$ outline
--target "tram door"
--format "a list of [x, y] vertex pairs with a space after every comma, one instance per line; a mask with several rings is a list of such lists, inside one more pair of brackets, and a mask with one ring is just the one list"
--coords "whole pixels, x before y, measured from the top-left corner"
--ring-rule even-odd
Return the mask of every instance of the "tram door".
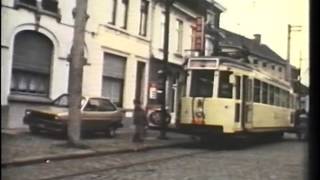
[[252, 112], [253, 108], [252, 87], [252, 80], [247, 77], [249, 76], [244, 75], [242, 79], [242, 96], [241, 111], [241, 124], [243, 129], [247, 128], [252, 122]]

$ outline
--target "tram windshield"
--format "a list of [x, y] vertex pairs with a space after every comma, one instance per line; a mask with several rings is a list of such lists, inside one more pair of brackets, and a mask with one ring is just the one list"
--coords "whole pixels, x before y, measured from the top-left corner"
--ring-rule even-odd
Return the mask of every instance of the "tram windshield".
[[212, 97], [213, 93], [213, 87], [214, 75], [214, 71], [212, 70], [193, 70], [192, 73], [190, 93], [191, 98], [192, 97]]

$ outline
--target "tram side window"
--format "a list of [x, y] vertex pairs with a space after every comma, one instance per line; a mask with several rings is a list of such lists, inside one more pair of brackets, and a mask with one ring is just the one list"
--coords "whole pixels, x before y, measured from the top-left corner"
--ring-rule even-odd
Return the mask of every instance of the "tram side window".
[[229, 81], [229, 78], [232, 72], [225, 71], [221, 71], [220, 73], [219, 88], [218, 97], [225, 98], [232, 98], [232, 85]]
[[292, 108], [294, 108], [293, 101], [294, 98], [292, 94], [290, 94], [290, 108], [294, 109]]
[[262, 82], [262, 103], [267, 104], [268, 102], [268, 84], [264, 82]]
[[279, 106], [279, 93], [280, 89], [278, 87], [275, 87], [274, 91], [275, 89], [274, 98], [274, 104], [277, 106]]
[[280, 90], [280, 105], [281, 107], [285, 107], [286, 101], [285, 103], [286, 100], [285, 95], [285, 91], [281, 89]]
[[260, 80], [254, 79], [254, 102], [260, 102]]
[[289, 108], [292, 108], [292, 96], [293, 95], [289, 94]]
[[213, 91], [214, 72], [215, 71], [207, 70], [196, 70], [192, 72], [191, 88], [190, 95], [192, 97], [212, 97]]
[[274, 105], [274, 86], [270, 85], [269, 85], [269, 103], [270, 105]]
[[286, 102], [285, 107], [289, 108], [290, 99], [289, 98], [289, 92], [287, 91], [285, 91], [285, 104]]
[[236, 99], [240, 99], [240, 91], [241, 85], [240, 87], [241, 83], [241, 79], [240, 76], [235, 76], [236, 78]]

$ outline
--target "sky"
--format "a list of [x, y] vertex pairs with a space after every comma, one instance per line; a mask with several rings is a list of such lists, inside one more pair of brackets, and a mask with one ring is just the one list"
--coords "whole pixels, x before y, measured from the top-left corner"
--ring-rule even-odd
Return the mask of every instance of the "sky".
[[300, 65], [299, 60], [301, 56], [301, 65], [302, 83], [309, 86], [309, 0], [215, 0], [220, 4], [227, 9], [221, 14], [220, 25], [223, 28], [242, 35], [248, 38], [253, 38], [253, 34], [261, 34], [261, 42], [267, 45], [284, 59], [287, 59], [287, 46], [288, 24], [295, 26], [301, 26], [301, 28], [294, 28], [291, 33], [290, 63], [299, 68]]

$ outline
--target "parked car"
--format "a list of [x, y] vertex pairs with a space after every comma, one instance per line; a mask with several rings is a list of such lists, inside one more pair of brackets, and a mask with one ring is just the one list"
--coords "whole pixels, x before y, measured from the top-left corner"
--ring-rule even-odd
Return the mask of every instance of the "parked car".
[[[122, 124], [122, 119], [123, 114], [121, 110], [114, 105], [108, 98], [100, 97], [82, 97], [80, 110], [81, 114], [81, 133], [92, 132], [105, 132], [107, 136], [112, 137], [114, 136], [117, 129], [124, 126]], [[68, 112], [69, 103], [68, 102], [68, 94], [63, 94], [53, 101], [51, 105], [44, 107], [36, 109], [26, 109], [24, 117], [23, 122], [29, 126], [31, 133], [38, 133], [43, 130], [50, 131], [65, 133], [67, 132], [67, 122], [69, 117]]]

